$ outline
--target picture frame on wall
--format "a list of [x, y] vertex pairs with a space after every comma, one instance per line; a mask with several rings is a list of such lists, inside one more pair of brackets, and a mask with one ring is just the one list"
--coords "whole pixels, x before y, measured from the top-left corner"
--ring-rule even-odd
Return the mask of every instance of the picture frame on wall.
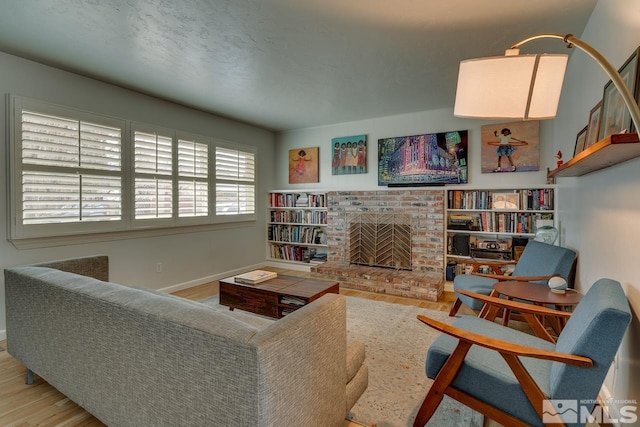
[[331, 140], [332, 158], [332, 175], [363, 174], [367, 172], [367, 135], [356, 135], [332, 138]]
[[586, 126], [577, 134], [575, 147], [574, 150], [574, 156], [578, 154], [585, 149], [585, 145], [587, 137], [587, 133], [588, 126]]
[[539, 120], [534, 120], [485, 125], [481, 126], [481, 173], [525, 172], [538, 171], [540, 166], [539, 143]]
[[468, 130], [453, 131], [378, 139], [378, 186], [406, 186], [429, 185], [464, 184], [468, 183], [468, 165], [467, 161], [468, 143]]
[[583, 148], [587, 148], [595, 144], [599, 139], [601, 119], [602, 117], [602, 106], [603, 102], [601, 99], [591, 110], [589, 115], [588, 128]]
[[[600, 140], [614, 134], [632, 132], [636, 131], [633, 125], [630, 114], [619, 92], [611, 80], [605, 86], [603, 96], [602, 116], [599, 137]], [[636, 102], [638, 102], [638, 93], [640, 76], [638, 63], [640, 47], [633, 52], [633, 53], [627, 60], [619, 70], [620, 75]]]
[[315, 183], [319, 182], [319, 147], [309, 147], [307, 148], [298, 148], [289, 150], [288, 160], [289, 166], [289, 184], [308, 183]]

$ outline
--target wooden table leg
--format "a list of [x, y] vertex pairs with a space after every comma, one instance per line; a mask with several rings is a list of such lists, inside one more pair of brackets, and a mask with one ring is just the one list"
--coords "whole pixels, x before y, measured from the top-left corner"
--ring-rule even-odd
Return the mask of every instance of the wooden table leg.
[[[504, 308], [502, 324], [504, 326], [508, 326], [510, 315], [511, 310], [506, 308]], [[513, 299], [510, 297], [506, 298], [511, 301]]]

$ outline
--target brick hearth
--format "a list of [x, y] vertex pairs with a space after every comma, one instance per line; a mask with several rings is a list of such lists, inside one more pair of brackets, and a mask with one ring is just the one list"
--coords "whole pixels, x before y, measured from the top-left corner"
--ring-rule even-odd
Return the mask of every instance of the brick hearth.
[[[408, 190], [345, 191], [327, 193], [328, 216], [327, 237], [327, 256], [328, 262], [311, 268], [314, 276], [328, 278], [339, 281], [343, 287], [433, 301], [437, 301], [444, 289], [444, 194], [443, 190], [424, 189]], [[411, 215], [412, 221], [411, 239], [412, 243], [411, 265], [412, 271], [403, 271], [386, 268], [350, 265], [348, 249], [349, 245], [346, 215], [353, 212], [403, 213]]]

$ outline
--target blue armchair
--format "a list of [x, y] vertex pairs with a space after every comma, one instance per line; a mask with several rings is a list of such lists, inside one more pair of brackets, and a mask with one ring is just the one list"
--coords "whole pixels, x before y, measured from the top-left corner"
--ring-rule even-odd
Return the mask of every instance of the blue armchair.
[[[576, 261], [576, 254], [573, 250], [532, 240], [526, 246], [514, 269], [513, 274], [509, 276], [470, 273], [454, 277], [454, 292], [462, 290], [489, 296], [496, 282], [502, 280], [539, 282], [545, 284], [551, 276], [562, 276], [570, 286], [572, 285]], [[456, 299], [450, 311], [449, 316], [455, 316], [461, 305], [463, 303], [473, 310], [478, 311], [482, 308], [483, 302], [465, 295], [457, 294]]]
[[549, 422], [552, 416], [556, 425], [582, 426], [574, 412], [551, 406], [554, 401], [562, 400], [591, 411], [595, 400], [631, 320], [631, 313], [627, 299], [619, 283], [609, 279], [601, 279], [591, 287], [570, 317], [555, 344], [523, 332], [508, 328], [479, 317], [463, 316], [451, 326], [423, 316], [418, 316], [419, 320], [444, 333], [428, 348], [426, 363], [426, 375], [434, 381], [418, 412], [413, 426], [425, 426], [446, 394], [469, 407], [504, 425], [515, 426], [543, 426], [543, 420]]

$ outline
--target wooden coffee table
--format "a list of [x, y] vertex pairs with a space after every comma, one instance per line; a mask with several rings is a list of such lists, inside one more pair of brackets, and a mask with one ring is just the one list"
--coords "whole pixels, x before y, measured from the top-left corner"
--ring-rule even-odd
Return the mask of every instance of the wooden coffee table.
[[255, 285], [243, 284], [235, 281], [235, 276], [220, 280], [219, 302], [232, 310], [236, 308], [258, 314], [275, 318], [280, 318], [328, 293], [339, 293], [339, 282], [318, 279], [281, 275], [277, 277]]

